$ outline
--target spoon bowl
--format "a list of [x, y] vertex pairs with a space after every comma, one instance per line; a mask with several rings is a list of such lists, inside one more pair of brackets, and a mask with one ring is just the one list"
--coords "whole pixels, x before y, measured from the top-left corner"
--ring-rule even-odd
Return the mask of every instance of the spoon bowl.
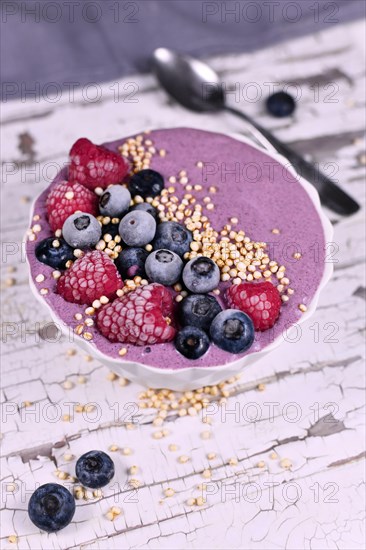
[[196, 112], [210, 112], [219, 111], [225, 108], [225, 98], [218, 75], [206, 64], [198, 60], [188, 56], [184, 56], [165, 48], [159, 48], [154, 51], [152, 62], [153, 69], [160, 83], [176, 101], [185, 107]]

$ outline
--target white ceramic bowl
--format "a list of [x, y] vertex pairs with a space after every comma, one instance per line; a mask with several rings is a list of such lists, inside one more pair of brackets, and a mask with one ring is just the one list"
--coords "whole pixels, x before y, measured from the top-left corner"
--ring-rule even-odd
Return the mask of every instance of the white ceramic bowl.
[[[167, 388], [178, 391], [184, 391], [198, 388], [203, 386], [216, 384], [241, 372], [243, 368], [253, 363], [279, 346], [284, 339], [282, 334], [278, 335], [276, 339], [262, 350], [232, 361], [222, 366], [204, 367], [188, 367], [180, 370], [170, 369], [161, 369], [125, 359], [116, 359], [109, 357], [96, 348], [93, 343], [89, 342], [77, 335], [73, 334], [74, 341], [89, 354], [93, 356], [119, 375], [152, 388]], [[289, 166], [289, 161], [279, 153], [267, 150], [266, 154], [283, 165], [294, 175], [310, 197], [317, 211], [322, 224], [325, 242], [332, 242], [333, 228], [330, 222], [322, 210], [318, 193], [312, 185], [297, 174], [295, 170]], [[307, 306], [307, 311], [296, 321], [296, 325], [309, 319], [315, 312], [321, 291], [331, 277], [333, 270], [333, 263], [325, 263], [322, 279], [312, 300]], [[63, 333], [70, 335], [70, 328], [60, 319], [56, 313], [41, 296], [32, 279], [30, 278], [31, 289], [37, 300], [47, 307], [54, 322]], [[236, 134], [230, 134], [231, 137], [243, 142], [263, 152], [263, 149], [248, 139]], [[291, 331], [291, 327], [286, 330], [287, 339]], [[34, 211], [31, 207], [31, 216]]]

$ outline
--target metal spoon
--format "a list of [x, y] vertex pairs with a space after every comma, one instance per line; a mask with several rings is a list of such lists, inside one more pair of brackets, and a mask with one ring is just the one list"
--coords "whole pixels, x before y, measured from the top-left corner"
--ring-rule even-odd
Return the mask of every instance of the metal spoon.
[[342, 215], [349, 215], [359, 211], [360, 205], [329, 178], [287, 145], [279, 140], [270, 132], [257, 123], [250, 117], [244, 113], [226, 104], [224, 91], [218, 75], [207, 64], [188, 56], [184, 56], [165, 48], [159, 48], [154, 51], [152, 61], [153, 69], [161, 85], [178, 103], [191, 110], [198, 112], [212, 112], [227, 111], [243, 119], [253, 127], [256, 136], [266, 147], [273, 148], [286, 157], [300, 175], [313, 184], [318, 191], [322, 204]]

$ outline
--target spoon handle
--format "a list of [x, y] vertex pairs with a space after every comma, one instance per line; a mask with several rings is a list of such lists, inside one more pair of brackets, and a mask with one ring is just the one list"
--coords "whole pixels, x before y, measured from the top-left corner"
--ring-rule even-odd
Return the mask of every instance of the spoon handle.
[[232, 107], [226, 105], [225, 110], [235, 115], [249, 123], [265, 137], [274, 147], [278, 152], [287, 158], [298, 174], [311, 183], [318, 191], [322, 204], [332, 210], [342, 215], [349, 215], [358, 211], [360, 207], [358, 203], [324, 174], [314, 165], [307, 161], [300, 155], [290, 147], [278, 139], [269, 131], [264, 128], [244, 113]]

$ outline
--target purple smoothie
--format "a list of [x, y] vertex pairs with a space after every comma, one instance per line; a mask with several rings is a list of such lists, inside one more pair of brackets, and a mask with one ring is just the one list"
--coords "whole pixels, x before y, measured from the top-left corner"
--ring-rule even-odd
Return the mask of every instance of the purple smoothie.
[[[267, 242], [270, 257], [286, 267], [286, 275], [290, 280], [290, 286], [295, 292], [282, 307], [280, 317], [271, 330], [256, 333], [254, 345], [244, 354], [236, 355], [223, 351], [212, 344], [208, 352], [199, 359], [194, 361], [187, 359], [177, 352], [173, 343], [159, 344], [146, 348], [127, 344], [128, 354], [122, 359], [118, 354], [122, 344], [113, 344], [99, 334], [95, 327], [87, 328], [93, 335], [92, 345], [108, 356], [123, 362], [138, 362], [163, 369], [180, 369], [188, 367], [220, 366], [236, 360], [245, 355], [262, 350], [287, 328], [298, 320], [302, 314], [298, 308], [299, 304], [309, 305], [318, 287], [324, 273], [325, 243], [322, 223], [310, 197], [293, 175], [281, 164], [251, 146], [221, 134], [186, 128], [152, 131], [148, 137], [153, 141], [156, 149], [166, 149], [166, 156], [153, 155], [150, 167], [163, 175], [167, 187], [169, 177], [178, 175], [181, 170], [186, 170], [191, 184], [202, 184], [203, 190], [193, 192], [198, 200], [208, 195], [208, 188], [215, 185], [217, 192], [212, 197], [216, 209], [205, 213], [209, 218], [214, 229], [218, 231], [233, 217], [239, 218], [235, 230], [243, 229], [252, 240]], [[52, 235], [46, 217], [45, 201], [52, 185], [68, 177], [65, 168], [39, 197], [34, 206], [33, 215], [39, 215], [41, 228], [36, 241], [27, 241], [26, 249], [32, 278], [36, 289], [46, 288], [50, 291], [43, 298], [62, 321], [73, 330], [80, 323], [74, 319], [75, 313], [81, 312], [85, 319], [85, 306], [69, 303], [56, 293], [56, 281], [52, 276], [53, 269], [38, 261], [35, 256], [35, 247], [39, 241]], [[127, 138], [106, 144], [108, 148], [115, 151]], [[181, 198], [186, 191], [182, 185], [175, 184], [176, 194]], [[229, 283], [220, 283], [221, 300]], [[41, 273], [46, 279], [39, 284], [34, 280]], [[302, 255], [301, 260], [294, 260], [293, 253], [299, 251]], [[273, 228], [279, 228], [280, 234], [272, 233]], [[204, 164], [203, 168], [197, 167], [199, 160]]]

